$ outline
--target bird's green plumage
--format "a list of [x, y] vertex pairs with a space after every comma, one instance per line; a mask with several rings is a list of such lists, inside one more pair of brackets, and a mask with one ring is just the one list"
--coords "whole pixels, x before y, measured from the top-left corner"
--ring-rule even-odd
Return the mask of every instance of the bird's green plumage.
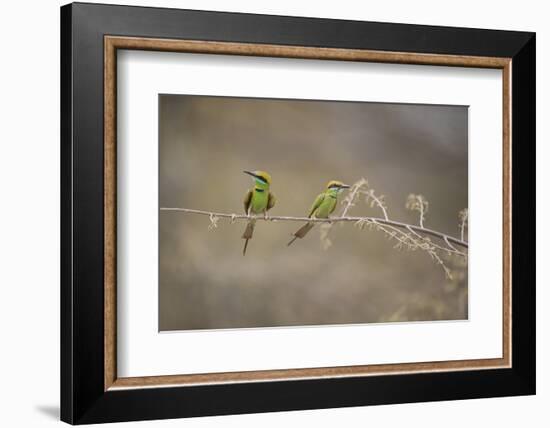
[[260, 190], [253, 188], [248, 191], [245, 197], [245, 213], [250, 214], [260, 214], [267, 210], [269, 199], [270, 192], [265, 190]]
[[[247, 215], [255, 215], [262, 214], [267, 215], [267, 211], [271, 209], [275, 205], [276, 199], [272, 192], [270, 192], [271, 176], [265, 172], [261, 171], [256, 171], [253, 173], [244, 171], [248, 174], [254, 176], [254, 187], [245, 193], [244, 204], [244, 210]], [[252, 238], [256, 220], [252, 218], [248, 223], [244, 232], [242, 238], [246, 240], [243, 251], [243, 255], [245, 254], [248, 242], [248, 240]]]
[[337, 203], [337, 190], [328, 189], [324, 192], [318, 195], [313, 204], [310, 210], [309, 217], [324, 218], [328, 218], [330, 214], [334, 213]]
[[[349, 186], [337, 181], [329, 182], [325, 191], [317, 196], [310, 209], [308, 217], [321, 218], [327, 218], [335, 211], [337, 204], [337, 196], [342, 190], [349, 187]], [[297, 238], [303, 238], [315, 226], [314, 222], [307, 223], [295, 232], [292, 239], [287, 245], [291, 245]]]

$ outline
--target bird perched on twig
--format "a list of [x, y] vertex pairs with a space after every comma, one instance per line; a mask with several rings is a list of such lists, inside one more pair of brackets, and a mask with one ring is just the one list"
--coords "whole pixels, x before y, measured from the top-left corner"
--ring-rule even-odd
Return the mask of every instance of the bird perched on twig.
[[[271, 209], [275, 205], [276, 199], [274, 195], [270, 190], [271, 180], [271, 175], [264, 171], [242, 171], [245, 173], [253, 177], [254, 186], [245, 194], [244, 203], [245, 214], [249, 216], [263, 213], [265, 219], [267, 217], [267, 211]], [[242, 237], [245, 241], [243, 252], [243, 257], [246, 253], [248, 242], [252, 237], [256, 221], [256, 218], [251, 218], [248, 222]]]
[[[345, 189], [350, 188], [350, 186], [341, 182], [342, 181], [332, 180], [327, 185], [325, 191], [317, 196], [310, 210], [308, 217], [311, 218], [328, 218], [331, 213], [333, 213], [336, 207], [338, 194], [342, 192]], [[305, 237], [310, 230], [314, 227], [315, 223], [313, 222], [308, 222], [294, 233], [292, 240], [286, 245], [290, 246], [296, 239]]]

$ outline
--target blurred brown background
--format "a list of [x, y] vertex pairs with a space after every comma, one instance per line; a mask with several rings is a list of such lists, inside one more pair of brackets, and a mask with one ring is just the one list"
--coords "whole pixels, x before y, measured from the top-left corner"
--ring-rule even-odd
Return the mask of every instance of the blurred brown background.
[[[273, 177], [272, 190], [279, 200], [269, 214], [304, 216], [316, 196], [331, 178], [351, 184], [365, 176], [377, 192], [385, 195], [391, 219], [413, 223], [418, 221], [417, 214], [404, 209], [408, 193], [422, 193], [430, 203], [425, 227], [458, 236], [458, 212], [468, 205], [468, 107], [236, 98], [171, 95], [161, 95], [159, 99], [160, 153], [160, 207], [180, 207], [241, 214], [243, 196], [253, 182], [242, 170], [267, 170]], [[447, 280], [442, 270], [423, 252], [400, 252], [381, 232], [357, 229], [350, 224], [334, 226], [331, 231], [332, 245], [327, 251], [321, 248], [319, 227], [290, 247], [286, 247], [290, 234], [302, 224], [293, 222], [258, 223], [246, 256], [242, 256], [244, 222], [219, 221], [219, 228], [208, 230], [209, 218], [192, 214], [160, 211], [159, 216], [159, 330], [174, 330], [459, 319], [467, 319], [467, 268], [452, 260], [447, 263], [454, 271], [454, 280]], [[351, 215], [380, 215], [380, 211], [361, 202], [351, 210]]]

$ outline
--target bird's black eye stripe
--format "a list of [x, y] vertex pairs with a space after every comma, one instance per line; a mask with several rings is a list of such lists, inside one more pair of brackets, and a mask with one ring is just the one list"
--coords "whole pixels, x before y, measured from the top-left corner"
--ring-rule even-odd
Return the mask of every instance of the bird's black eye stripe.
[[262, 182], [264, 184], [268, 184], [266, 180], [260, 176], [257, 176], [256, 174], [255, 178]]

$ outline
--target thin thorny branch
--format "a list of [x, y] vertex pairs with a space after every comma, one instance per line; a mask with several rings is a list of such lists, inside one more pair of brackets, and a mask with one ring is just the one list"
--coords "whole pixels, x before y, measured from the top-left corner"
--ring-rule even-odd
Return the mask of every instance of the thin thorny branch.
[[362, 187], [367, 185], [366, 179], [362, 178], [354, 184], [353, 184], [350, 190], [347, 195], [342, 202], [345, 205], [339, 217], [346, 217], [347, 214], [351, 207], [355, 205], [355, 200]]
[[[466, 258], [467, 254], [459, 250], [454, 246], [450, 242], [449, 236], [444, 234], [442, 238], [447, 246], [447, 248], [432, 242], [429, 238], [418, 233], [412, 225], [407, 225], [408, 233], [391, 225], [380, 226], [378, 223], [378, 229], [385, 233], [391, 239], [396, 239], [397, 243], [395, 247], [399, 249], [405, 248], [412, 251], [419, 249], [426, 251], [437, 264], [441, 266], [448, 278], [452, 278], [450, 269], [445, 264], [438, 252], [439, 250], [448, 255], [454, 254]], [[407, 209], [418, 210], [420, 214], [420, 227], [424, 230], [424, 221], [428, 206], [427, 200], [421, 195], [416, 195], [410, 194], [406, 205]], [[366, 201], [372, 208], [375, 204], [383, 213], [385, 220], [389, 220], [383, 196], [376, 196], [374, 189], [370, 189], [362, 192], [366, 194]], [[363, 178], [365, 187], [368, 185]]]
[[409, 194], [406, 204], [406, 208], [410, 210], [419, 211], [419, 223], [422, 228], [424, 223], [426, 214], [428, 210], [428, 202], [423, 195], [418, 194]]
[[[436, 264], [440, 265], [447, 277], [451, 279], [451, 272], [442, 259], [441, 254], [449, 256], [455, 255], [467, 260], [468, 243], [464, 238], [467, 227], [468, 213], [466, 208], [459, 213], [460, 224], [459, 222], [460, 239], [425, 227], [424, 224], [429, 203], [423, 195], [409, 194], [405, 208], [419, 212], [419, 225], [390, 220], [383, 195], [376, 195], [373, 188], [369, 188], [367, 180], [363, 178], [354, 184], [342, 202], [343, 208], [338, 216], [326, 219], [313, 218], [294, 216], [252, 216], [258, 220], [277, 222], [279, 221], [310, 222], [321, 223], [321, 241], [324, 248], [328, 248], [331, 244], [328, 234], [335, 223], [351, 222], [362, 230], [365, 226], [373, 228], [386, 234], [388, 238], [396, 241], [395, 249], [422, 250], [429, 254]], [[209, 230], [217, 229], [220, 218], [229, 218], [232, 224], [237, 220], [250, 220], [251, 216], [241, 214], [213, 212], [193, 209], [165, 207], [167, 208], [159, 208], [163, 211], [174, 211], [209, 216], [210, 221]], [[356, 204], [357, 198], [362, 194], [365, 198], [366, 203], [381, 210], [383, 217], [363, 216], [349, 216], [349, 211]], [[436, 238], [436, 243], [430, 238]]]
[[[467, 249], [468, 243], [459, 239], [434, 230], [391, 220], [387, 220], [383, 218], [373, 217], [359, 217], [355, 216], [339, 217], [324, 219], [294, 216], [269, 216], [265, 218], [262, 215], [254, 217], [257, 221], [267, 221], [276, 222], [283, 221], [306, 222], [326, 223], [349, 222], [355, 223], [363, 221], [371, 221], [375, 223], [387, 224], [406, 229], [410, 227], [419, 232], [439, 238], [444, 239], [446, 235], [450, 242]], [[248, 220], [252, 218], [244, 214], [213, 212], [193, 209], [170, 207], [161, 207], [160, 211], [168, 211], [181, 212], [201, 215], [210, 216], [217, 222], [219, 218], [229, 218], [233, 222], [237, 220]]]
[[375, 205], [379, 207], [382, 212], [385, 220], [389, 220], [386, 207], [383, 196], [377, 196], [374, 191], [374, 189], [371, 189], [367, 191], [362, 192], [366, 195], [365, 201], [368, 203], [370, 202], [370, 206], [372, 207]]

